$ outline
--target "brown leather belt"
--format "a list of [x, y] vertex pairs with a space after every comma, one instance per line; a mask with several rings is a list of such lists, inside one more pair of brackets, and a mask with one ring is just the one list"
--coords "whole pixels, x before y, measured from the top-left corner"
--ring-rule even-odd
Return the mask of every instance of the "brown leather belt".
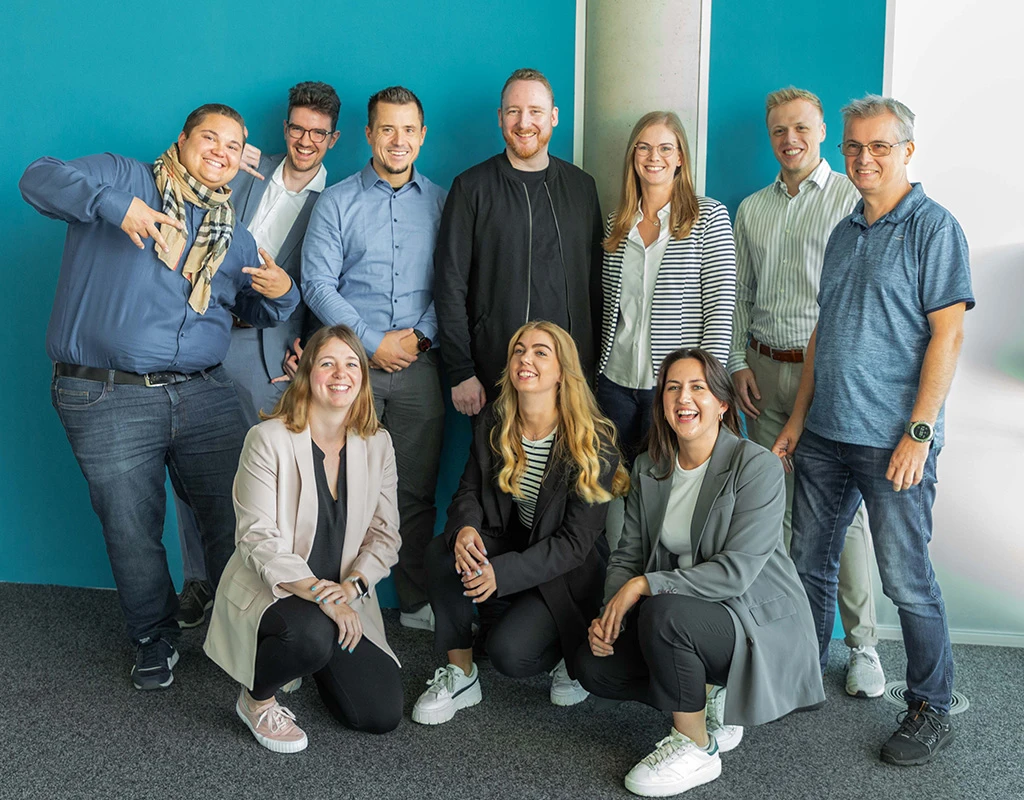
[[[171, 371], [142, 374], [113, 370], [113, 384], [137, 385], [151, 387], [157, 387], [181, 383], [200, 377], [209, 370], [191, 373], [169, 372]], [[69, 377], [104, 382], [108, 380], [111, 370], [63, 363], [57, 362], [54, 367], [54, 377]]]
[[232, 324], [234, 328], [239, 328], [244, 329], [253, 328], [254, 326], [247, 322], [241, 319], [235, 315], [232, 315]]
[[800, 363], [804, 362], [804, 352], [802, 349], [788, 350], [781, 350], [772, 348], [759, 342], [751, 336], [750, 339], [750, 347], [759, 353], [766, 356], [775, 361], [789, 363]]

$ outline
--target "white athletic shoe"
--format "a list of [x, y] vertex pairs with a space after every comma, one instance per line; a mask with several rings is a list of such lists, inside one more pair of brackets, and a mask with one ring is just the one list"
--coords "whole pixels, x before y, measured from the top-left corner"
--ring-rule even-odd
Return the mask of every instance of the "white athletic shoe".
[[428, 603], [415, 612], [400, 612], [400, 624], [404, 627], [421, 630], [434, 631], [435, 625], [434, 615], [430, 604]]
[[632, 793], [647, 797], [658, 797], [675, 795], [716, 779], [722, 773], [718, 742], [711, 736], [711, 752], [707, 752], [673, 728], [670, 735], [659, 741], [655, 750], [631, 769], [624, 779], [625, 787]]
[[431, 680], [427, 681], [427, 690], [420, 695], [412, 711], [412, 720], [420, 724], [433, 725], [441, 724], [450, 720], [458, 710], [478, 704], [482, 698], [477, 664], [473, 665], [471, 673], [467, 676], [460, 667], [448, 663], [446, 667], [438, 668]]
[[739, 745], [743, 737], [744, 730], [742, 726], [732, 725], [725, 725], [723, 721], [726, 695], [726, 688], [721, 686], [714, 686], [708, 695], [706, 705], [706, 724], [709, 735], [714, 736], [722, 753], [731, 751]]
[[280, 687], [279, 691], [288, 694], [294, 693], [300, 689], [303, 681], [303, 677], [298, 677]]
[[550, 673], [552, 680], [550, 691], [550, 702], [555, 705], [565, 707], [575, 705], [582, 702], [589, 696], [589, 692], [581, 686], [579, 682], [569, 677], [564, 659], [561, 659]]
[[845, 688], [848, 695], [863, 698], [873, 698], [881, 696], [885, 689], [885, 676], [877, 652], [873, 646], [863, 646], [851, 648], [847, 671], [846, 684]]

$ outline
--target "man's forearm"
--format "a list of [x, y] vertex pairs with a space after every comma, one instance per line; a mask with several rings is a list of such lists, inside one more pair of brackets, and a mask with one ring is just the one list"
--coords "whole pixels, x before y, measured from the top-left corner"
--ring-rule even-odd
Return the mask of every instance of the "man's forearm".
[[790, 418], [796, 420], [802, 427], [806, 419], [813, 398], [815, 386], [814, 375], [814, 360], [816, 341], [816, 326], [809, 340], [804, 359], [804, 365], [798, 390]]
[[934, 424], [950, 389], [963, 339], [962, 327], [934, 333], [927, 347], [920, 374], [918, 391], [911, 416], [914, 421], [922, 420]]

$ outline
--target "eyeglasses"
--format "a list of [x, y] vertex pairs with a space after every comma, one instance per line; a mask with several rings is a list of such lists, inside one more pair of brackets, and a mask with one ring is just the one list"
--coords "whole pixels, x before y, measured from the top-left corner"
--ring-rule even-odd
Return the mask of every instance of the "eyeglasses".
[[666, 143], [660, 144], [655, 147], [646, 143], [638, 143], [633, 146], [637, 154], [642, 157], [648, 157], [655, 149], [661, 157], [666, 159], [672, 156], [678, 148], [674, 144]]
[[846, 157], [858, 157], [865, 147], [871, 155], [877, 157], [884, 157], [889, 155], [893, 147], [909, 143], [909, 139], [890, 144], [886, 142], [876, 141], [865, 144], [850, 140], [842, 142], [838, 145], [840, 152]]
[[321, 129], [307, 129], [303, 127], [286, 121], [286, 130], [291, 139], [301, 140], [305, 134], [308, 134], [311, 141], [317, 144], [322, 143], [334, 132]]

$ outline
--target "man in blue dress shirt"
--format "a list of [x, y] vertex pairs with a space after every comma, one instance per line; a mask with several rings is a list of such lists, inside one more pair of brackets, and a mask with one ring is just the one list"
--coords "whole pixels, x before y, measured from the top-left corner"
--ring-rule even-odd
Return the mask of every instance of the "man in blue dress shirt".
[[422, 105], [414, 93], [402, 87], [388, 87], [369, 98], [366, 134], [373, 158], [361, 171], [324, 190], [315, 206], [305, 236], [302, 257], [302, 288], [306, 305], [326, 326], [343, 323], [355, 329], [371, 359], [371, 379], [377, 412], [391, 434], [396, 454], [402, 546], [395, 576], [403, 626], [432, 630], [433, 618], [427, 599], [423, 552], [432, 537], [436, 512], [434, 501], [444, 421], [444, 406], [440, 388], [436, 317], [433, 299], [433, 253], [446, 192], [420, 174], [414, 165], [426, 133]]
[[138, 647], [132, 681], [139, 690], [170, 687], [178, 655], [173, 645], [178, 604], [161, 542], [166, 505], [165, 475], [196, 512], [211, 580], [216, 583], [233, 549], [234, 521], [231, 487], [246, 429], [235, 390], [220, 363], [228, 350], [233, 313], [260, 327], [287, 319], [299, 300], [298, 288], [264, 251], [262, 267], [253, 238], [235, 219], [226, 185], [236, 174], [244, 142], [244, 123], [237, 110], [211, 103], [192, 111], [175, 143], [152, 164], [108, 153], [67, 161], [41, 157], [27, 168], [19, 184], [24, 198], [42, 214], [69, 223], [45, 349], [54, 364], [52, 400], [89, 487], [92, 505], [99, 516], [129, 636]]

